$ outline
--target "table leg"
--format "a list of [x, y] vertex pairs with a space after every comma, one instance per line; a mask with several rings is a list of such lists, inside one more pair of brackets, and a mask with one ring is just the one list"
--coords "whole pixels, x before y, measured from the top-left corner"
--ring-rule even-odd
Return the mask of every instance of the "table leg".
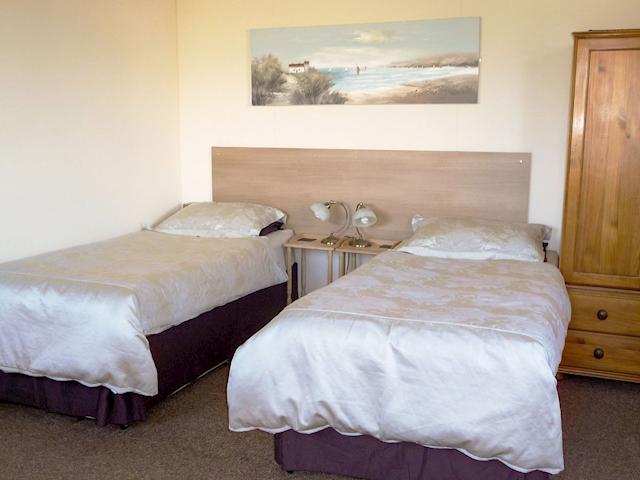
[[328, 264], [327, 279], [327, 283], [330, 284], [333, 280], [333, 250], [329, 250], [328, 253]]
[[287, 304], [290, 304], [292, 301], [292, 267], [293, 263], [292, 254], [292, 248], [288, 246], [286, 251], [287, 257], [287, 272], [288, 276], [287, 287]]
[[301, 297], [305, 295], [306, 293], [306, 250], [304, 249], [300, 249], [301, 262], [300, 265], [301, 288], [301, 292], [300, 295]]

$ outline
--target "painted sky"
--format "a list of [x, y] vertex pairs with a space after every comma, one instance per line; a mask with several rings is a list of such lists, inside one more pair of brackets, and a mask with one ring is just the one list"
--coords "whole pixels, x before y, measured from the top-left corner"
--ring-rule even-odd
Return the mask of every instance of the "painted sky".
[[460, 18], [331, 26], [266, 29], [250, 30], [252, 58], [258, 58], [270, 53], [278, 57], [284, 65], [301, 62], [308, 59], [315, 68], [346, 67], [356, 64], [373, 67], [386, 65], [393, 62], [411, 60], [446, 53], [479, 53], [480, 17], [465, 17]]

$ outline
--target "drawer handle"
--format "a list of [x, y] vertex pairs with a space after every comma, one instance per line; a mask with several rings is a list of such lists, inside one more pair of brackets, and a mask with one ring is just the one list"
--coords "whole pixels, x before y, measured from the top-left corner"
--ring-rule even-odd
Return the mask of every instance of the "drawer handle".
[[608, 313], [606, 310], [602, 309], [599, 309], [597, 313], [597, 318], [600, 320], [606, 320], [608, 317]]
[[601, 359], [604, 357], [605, 353], [603, 349], [601, 348], [596, 348], [593, 352], [593, 356], [597, 359]]

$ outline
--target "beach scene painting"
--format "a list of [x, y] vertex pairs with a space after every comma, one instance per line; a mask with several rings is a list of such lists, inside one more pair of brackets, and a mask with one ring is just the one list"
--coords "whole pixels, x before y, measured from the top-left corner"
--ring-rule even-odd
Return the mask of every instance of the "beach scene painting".
[[251, 81], [252, 105], [387, 104], [472, 104], [478, 101], [480, 46], [480, 17], [475, 17], [330, 26], [257, 29], [250, 31], [251, 53]]

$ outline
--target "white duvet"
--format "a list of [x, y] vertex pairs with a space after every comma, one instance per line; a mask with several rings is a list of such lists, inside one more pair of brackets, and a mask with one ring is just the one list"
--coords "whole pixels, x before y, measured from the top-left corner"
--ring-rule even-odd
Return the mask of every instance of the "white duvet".
[[347, 435], [368, 434], [386, 442], [410, 441], [426, 446], [457, 449], [476, 459], [497, 459], [521, 473], [539, 469], [553, 474], [563, 470], [561, 422], [555, 375], [561, 356], [570, 315], [570, 305], [561, 273], [554, 266], [542, 263], [500, 260], [492, 261], [453, 260], [421, 257], [399, 252], [390, 252], [380, 255], [347, 276], [294, 302], [236, 352], [230, 370], [228, 393], [230, 430], [239, 431], [258, 429], [273, 433], [293, 429], [307, 434], [329, 427]]
[[157, 333], [250, 293], [286, 281], [286, 275], [269, 240], [265, 237], [214, 239], [180, 236], [145, 231], [106, 241], [72, 248], [0, 265], [0, 370], [63, 380], [75, 380], [87, 386], [104, 385], [116, 393], [134, 392], [150, 396], [158, 393], [157, 373], [145, 335]]

